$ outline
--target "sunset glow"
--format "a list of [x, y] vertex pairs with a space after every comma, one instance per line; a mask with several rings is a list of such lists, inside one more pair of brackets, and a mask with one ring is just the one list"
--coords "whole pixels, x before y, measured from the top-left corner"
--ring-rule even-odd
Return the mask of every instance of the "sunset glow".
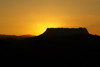
[[47, 24], [37, 24], [37, 30], [35, 35], [39, 35], [45, 32], [47, 28], [56, 28], [60, 27], [59, 24], [53, 23], [48, 22]]
[[0, 0], [0, 34], [15, 35], [23, 35], [27, 34], [38, 35], [42, 34], [47, 28], [59, 28], [63, 27], [74, 28], [83, 27], [87, 28], [90, 33], [93, 34], [100, 35], [100, 0]]

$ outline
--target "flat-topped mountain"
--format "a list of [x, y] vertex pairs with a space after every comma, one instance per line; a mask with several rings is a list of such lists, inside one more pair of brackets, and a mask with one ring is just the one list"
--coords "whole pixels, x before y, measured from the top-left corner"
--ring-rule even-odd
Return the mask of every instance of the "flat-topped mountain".
[[[9, 58], [9, 56], [16, 58], [22, 59], [23, 58], [29, 59], [29, 58], [33, 60], [33, 61], [39, 63], [39, 62], [43, 62], [45, 65], [46, 63], [42, 61], [50, 62], [49, 66], [53, 64], [50, 63], [53, 62], [55, 65], [56, 66], [62, 63], [64, 60], [65, 65], [64, 63], [63, 65], [65, 66], [69, 65], [70, 66], [86, 67], [86, 66], [88, 63], [88, 65], [87, 67], [88, 67], [92, 64], [93, 64], [95, 65], [94, 66], [95, 67], [99, 67], [98, 66], [97, 64], [97, 63], [99, 64], [98, 62], [100, 57], [100, 36], [90, 35], [89, 34], [86, 28], [47, 28], [47, 29], [42, 35], [21, 40], [12, 39], [6, 38], [8, 39], [0, 39], [0, 57], [4, 58], [7, 57]], [[27, 37], [25, 34], [24, 37]], [[56, 61], [57, 63], [56, 65], [55, 63]], [[69, 61], [67, 62], [65, 62], [65, 61]], [[29, 34], [28, 37], [30, 36]], [[54, 37], [57, 36], [59, 37]], [[94, 60], [95, 62], [93, 62]], [[60, 61], [61, 63], [59, 63]], [[94, 64], [94, 63], [96, 63], [96, 64]], [[76, 36], [73, 36], [74, 35]], [[14, 37], [15, 39], [15, 36]], [[43, 36], [45, 37], [42, 37]], [[69, 37], [66, 37], [67, 36]], [[95, 66], [96, 65], [97, 65], [97, 66]]]
[[88, 35], [89, 34], [87, 29], [85, 28], [80, 28], [82, 27], [78, 28], [47, 28], [47, 30], [41, 35], [40, 36], [52, 37], [53, 36], [67, 36], [80, 35]]

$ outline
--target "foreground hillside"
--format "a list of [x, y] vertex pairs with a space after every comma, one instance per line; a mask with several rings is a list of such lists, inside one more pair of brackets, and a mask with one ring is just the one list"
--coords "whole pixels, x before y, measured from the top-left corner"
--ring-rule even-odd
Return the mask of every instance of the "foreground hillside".
[[[1, 39], [0, 42], [0, 50], [1, 56], [10, 56], [23, 57], [27, 58], [30, 57], [35, 59], [32, 61], [41, 62], [45, 61], [48, 62], [63, 62], [64, 66], [74, 66], [76, 65], [80, 67], [85, 67], [89, 65], [92, 65], [97, 66], [94, 64], [98, 64], [99, 63], [99, 59], [98, 59], [100, 56], [100, 37], [95, 35], [89, 35], [91, 34], [85, 35], [87, 34], [83, 34], [81, 35], [65, 36], [59, 36], [61, 37], [56, 36], [50, 37], [39, 36], [35, 37], [22, 40], [5, 39]], [[59, 65], [58, 63], [57, 65]]]

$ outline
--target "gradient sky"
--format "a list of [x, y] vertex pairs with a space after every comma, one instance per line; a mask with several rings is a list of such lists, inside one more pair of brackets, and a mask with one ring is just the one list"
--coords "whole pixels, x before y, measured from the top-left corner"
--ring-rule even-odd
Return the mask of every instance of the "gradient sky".
[[42, 33], [46, 30], [47, 27], [66, 27], [71, 28], [71, 27], [75, 28], [82, 27], [86, 27], [88, 29], [89, 33], [93, 34], [100, 35], [100, 0], [0, 0], [0, 34], [15, 35], [22, 35], [29, 34], [38, 35]]

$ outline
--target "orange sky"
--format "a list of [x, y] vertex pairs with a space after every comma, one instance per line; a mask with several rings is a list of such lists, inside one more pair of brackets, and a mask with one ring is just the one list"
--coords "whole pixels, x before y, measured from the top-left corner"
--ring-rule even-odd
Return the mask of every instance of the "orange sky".
[[91, 34], [95, 34], [100, 35], [100, 0], [0, 0], [0, 34], [15, 35], [23, 35], [28, 34], [37, 35], [41, 34], [45, 31], [47, 27], [65, 27], [71, 28], [72, 27], [86, 27]]

